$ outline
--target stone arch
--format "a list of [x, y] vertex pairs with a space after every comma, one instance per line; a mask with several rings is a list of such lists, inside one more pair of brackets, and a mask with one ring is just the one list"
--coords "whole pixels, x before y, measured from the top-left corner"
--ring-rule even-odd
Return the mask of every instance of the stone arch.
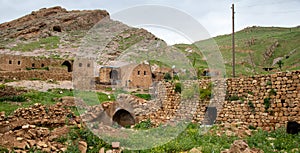
[[72, 72], [72, 64], [68, 61], [64, 61], [62, 64], [62, 66], [67, 66], [68, 70], [68, 72]]
[[133, 125], [135, 124], [135, 120], [133, 116], [132, 116], [130, 112], [124, 109], [120, 109], [118, 110], [114, 113], [114, 114], [112, 118], [115, 123], [116, 121], [119, 125], [124, 127]]

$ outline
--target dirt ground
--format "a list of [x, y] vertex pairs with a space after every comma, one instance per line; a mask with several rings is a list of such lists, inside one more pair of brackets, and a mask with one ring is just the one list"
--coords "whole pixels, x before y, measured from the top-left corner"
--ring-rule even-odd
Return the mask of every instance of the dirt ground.
[[73, 89], [72, 81], [59, 81], [53, 82], [47, 81], [33, 80], [35, 81], [21, 80], [23, 81], [11, 82], [6, 83], [4, 84], [8, 86], [19, 87], [23, 87], [25, 89], [31, 89], [45, 92], [46, 91], [49, 89], [61, 88], [62, 89]]

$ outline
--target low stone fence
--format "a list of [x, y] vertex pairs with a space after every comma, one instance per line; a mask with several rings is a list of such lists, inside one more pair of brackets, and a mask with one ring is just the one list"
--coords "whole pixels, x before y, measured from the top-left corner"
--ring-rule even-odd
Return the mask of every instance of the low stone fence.
[[72, 79], [72, 73], [68, 72], [58, 71], [59, 72], [54, 71], [40, 70], [24, 70], [20, 71], [9, 71], [11, 72], [5, 71], [0, 71], [0, 81], [7, 80], [37, 80], [35, 79], [42, 80], [46, 80], [50, 79], [58, 81], [69, 80], [71, 81]]

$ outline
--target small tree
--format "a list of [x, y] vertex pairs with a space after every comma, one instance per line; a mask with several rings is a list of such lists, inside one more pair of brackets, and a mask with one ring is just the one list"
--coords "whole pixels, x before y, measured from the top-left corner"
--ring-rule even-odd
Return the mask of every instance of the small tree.
[[166, 73], [164, 76], [164, 79], [167, 81], [172, 79], [172, 75], [171, 77], [170, 73]]
[[281, 71], [282, 69], [282, 67], [284, 63], [283, 64], [282, 60], [279, 60], [277, 63], [279, 68], [280, 68]]

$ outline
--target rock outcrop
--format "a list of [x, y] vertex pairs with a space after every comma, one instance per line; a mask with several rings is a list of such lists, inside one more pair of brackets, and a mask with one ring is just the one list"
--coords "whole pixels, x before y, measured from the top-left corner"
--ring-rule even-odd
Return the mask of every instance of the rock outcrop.
[[35, 38], [51, 36], [54, 32], [58, 32], [76, 30], [87, 30], [91, 28], [98, 22], [105, 17], [109, 17], [109, 12], [102, 10], [86, 10], [80, 11], [78, 10], [68, 11], [65, 9], [58, 6], [56, 7], [48, 8], [44, 8], [37, 11], [34, 11], [30, 14], [15, 20], [1, 24], [0, 25], [0, 36], [10, 38], [23, 38], [27, 39], [31, 38]]

